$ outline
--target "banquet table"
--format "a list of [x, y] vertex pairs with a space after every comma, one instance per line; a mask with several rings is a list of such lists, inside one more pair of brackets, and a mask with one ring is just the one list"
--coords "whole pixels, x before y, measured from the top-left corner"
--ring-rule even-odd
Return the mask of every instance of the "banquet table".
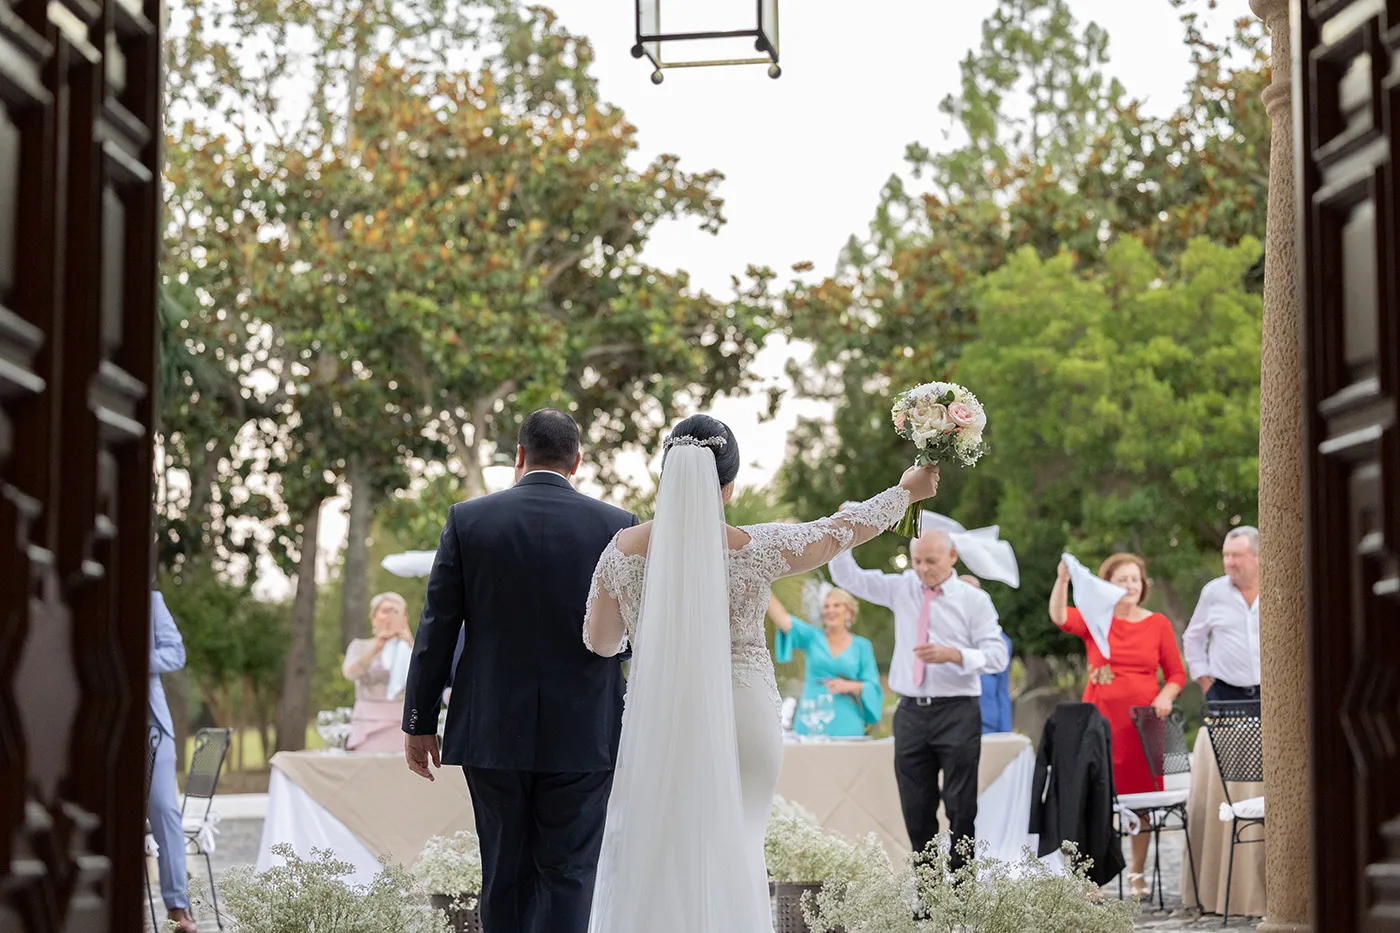
[[[1225, 794], [1207, 731], [1201, 729], [1191, 757], [1192, 783], [1187, 805], [1190, 842], [1199, 878], [1199, 892], [1191, 877], [1188, 861], [1183, 853], [1181, 890], [1184, 904], [1188, 907], [1199, 906], [1207, 913], [1224, 914], [1232, 823], [1219, 820], [1219, 808], [1225, 801]], [[1265, 853], [1267, 842], [1236, 845], [1229, 908], [1231, 916], [1264, 916], [1266, 911], [1265, 892]], [[1231, 783], [1231, 798], [1237, 802], [1264, 794], [1263, 783]], [[1256, 826], [1245, 830], [1244, 840], [1260, 839], [1265, 830]]]
[[[312, 752], [279, 752], [271, 761], [267, 810], [256, 868], [264, 872], [277, 862], [272, 846], [286, 842], [304, 859], [314, 849], [327, 849], [354, 867], [350, 882], [367, 885], [378, 873], [380, 856], [410, 866], [429, 838], [475, 827], [470, 798], [460, 766], [443, 766], [432, 784], [408, 771], [402, 755]], [[893, 740], [832, 740], [821, 742], [786, 741], [777, 794], [813, 812], [823, 825], [855, 841], [875, 832], [893, 858], [901, 859], [910, 851], [893, 774]], [[1017, 859], [1026, 840], [1034, 759], [1030, 741], [1022, 735], [984, 735], [979, 781], [978, 837], [997, 857]]]
[[474, 816], [462, 768], [444, 764], [431, 783], [409, 771], [402, 754], [333, 753], [309, 751], [279, 753], [272, 757], [267, 809], [256, 867], [258, 871], [265, 871], [277, 861], [271, 850], [278, 843], [290, 843], [299, 857], [309, 857], [313, 848], [330, 850], [341, 860], [353, 865], [351, 883], [368, 884], [380, 872], [379, 856], [410, 866], [430, 837], [474, 828]]
[[[853, 840], [860, 840], [873, 831], [891, 856], [898, 863], [911, 851], [902, 817], [893, 766], [893, 739], [787, 743], [776, 794], [811, 811], [823, 826]], [[976, 833], [979, 844], [986, 843], [989, 855], [1008, 861], [1019, 860], [1026, 844], [1035, 759], [1031, 741], [1021, 734], [984, 734], [979, 770]], [[940, 809], [940, 824], [946, 831], [947, 819]]]

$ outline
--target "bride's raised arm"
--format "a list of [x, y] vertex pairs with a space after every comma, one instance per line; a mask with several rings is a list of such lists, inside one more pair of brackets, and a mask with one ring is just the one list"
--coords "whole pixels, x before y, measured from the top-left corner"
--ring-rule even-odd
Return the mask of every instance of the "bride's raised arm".
[[811, 522], [795, 524], [778, 523], [753, 526], [746, 529], [758, 545], [778, 552], [785, 567], [772, 567], [773, 578], [808, 572], [825, 564], [841, 552], [865, 542], [897, 523], [910, 503], [930, 498], [936, 493], [938, 482], [938, 466], [912, 467], [902, 477], [900, 483], [863, 502], [847, 506], [833, 515]]

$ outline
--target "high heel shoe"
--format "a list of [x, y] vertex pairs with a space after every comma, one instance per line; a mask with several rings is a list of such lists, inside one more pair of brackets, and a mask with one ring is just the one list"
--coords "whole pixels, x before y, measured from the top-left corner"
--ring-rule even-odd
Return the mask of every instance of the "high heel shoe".
[[1128, 875], [1130, 889], [1132, 894], [1141, 900], [1149, 898], [1152, 892], [1151, 888], [1145, 881], [1144, 873], [1136, 872]]

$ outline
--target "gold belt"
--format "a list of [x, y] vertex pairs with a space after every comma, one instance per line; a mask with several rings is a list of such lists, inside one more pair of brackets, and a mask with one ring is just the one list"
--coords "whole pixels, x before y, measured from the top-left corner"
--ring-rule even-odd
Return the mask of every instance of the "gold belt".
[[1089, 682], [1093, 684], [1104, 685], [1112, 684], [1114, 677], [1113, 671], [1108, 663], [1100, 667], [1089, 667]]

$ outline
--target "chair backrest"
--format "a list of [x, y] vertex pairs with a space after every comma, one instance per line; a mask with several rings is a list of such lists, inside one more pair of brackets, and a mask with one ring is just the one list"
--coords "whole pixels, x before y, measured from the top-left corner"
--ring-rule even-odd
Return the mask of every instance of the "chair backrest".
[[1189, 774], [1191, 766], [1180, 712], [1175, 709], [1167, 719], [1159, 718], [1151, 706], [1131, 707], [1130, 712], [1146, 758], [1150, 774], [1156, 778], [1165, 778], [1172, 775]]
[[212, 801], [231, 741], [231, 730], [226, 728], [202, 729], [195, 735], [194, 750], [186, 780], [185, 791], [186, 802], [191, 798], [204, 798]]
[[156, 758], [161, 738], [161, 731], [159, 726], [155, 724], [148, 725], [146, 757], [145, 790], [145, 799], [149, 801], [150, 793]]
[[1244, 701], [1217, 701], [1208, 703], [1205, 723], [1228, 800], [1230, 782], [1261, 782], [1264, 777], [1264, 768], [1260, 704], [1258, 700]]

